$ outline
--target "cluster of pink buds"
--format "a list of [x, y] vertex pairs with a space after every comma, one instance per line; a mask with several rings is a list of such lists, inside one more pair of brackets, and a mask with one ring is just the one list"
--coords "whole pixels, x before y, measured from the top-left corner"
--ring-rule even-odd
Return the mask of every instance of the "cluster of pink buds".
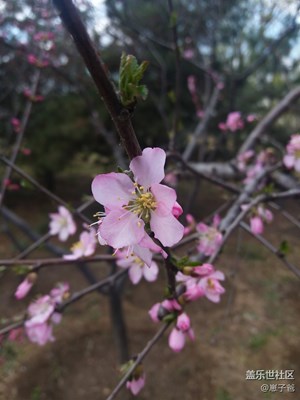
[[[255, 235], [260, 235], [263, 233], [264, 229], [264, 225], [265, 223], [270, 224], [273, 220], [273, 213], [263, 205], [261, 203], [259, 206], [251, 210], [250, 222], [251, 232]], [[242, 210], [246, 210], [250, 207], [247, 205], [243, 205], [241, 206]]]
[[9, 190], [12, 191], [16, 191], [20, 189], [20, 185], [19, 184], [14, 182], [10, 179], [5, 179], [4, 182], [5, 187]]

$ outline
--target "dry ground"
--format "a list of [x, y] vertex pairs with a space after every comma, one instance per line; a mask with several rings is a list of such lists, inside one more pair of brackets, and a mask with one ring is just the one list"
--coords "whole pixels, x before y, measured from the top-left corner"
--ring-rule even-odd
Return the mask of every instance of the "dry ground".
[[[167, 335], [162, 339], [143, 363], [147, 374], [147, 385], [138, 397], [142, 400], [255, 400], [265, 399], [300, 400], [300, 376], [299, 317], [300, 301], [299, 280], [271, 254], [246, 233], [240, 230], [231, 238], [216, 266], [225, 272], [227, 278], [225, 283], [226, 291], [221, 303], [217, 305], [203, 299], [191, 305], [189, 311], [197, 337], [194, 343], [189, 342], [180, 354], [175, 354], [167, 347]], [[118, 357], [110, 325], [108, 300], [95, 292], [67, 310], [60, 326], [55, 329], [56, 341], [41, 348], [28, 343], [5, 345], [1, 353], [4, 362], [0, 368], [0, 400], [103, 400], [118, 381]], [[144, 282], [136, 288], [127, 283], [124, 300], [124, 306], [132, 354], [139, 352], [158, 328], [148, 318], [147, 311], [153, 303], [161, 299], [163, 272], [158, 283], [148, 284]], [[262, 382], [245, 380], [246, 370], [269, 370], [295, 370], [295, 381], [271, 381], [263, 383], [295, 383], [296, 393], [279, 392], [263, 394], [260, 389]], [[57, 280], [69, 280], [73, 292], [85, 286], [85, 280], [74, 266], [58, 266], [42, 270], [33, 294], [46, 293]], [[21, 201], [12, 196], [8, 199], [12, 208], [28, 221], [33, 220], [40, 231], [45, 232], [47, 221], [40, 213], [53, 211], [53, 206], [38, 196], [26, 195]], [[277, 246], [284, 238], [290, 243], [291, 249], [290, 259], [300, 266], [299, 241], [299, 231], [277, 213], [275, 220], [266, 232], [266, 236]], [[17, 278], [11, 273], [5, 273], [0, 280], [0, 318], [8, 318], [23, 310], [26, 302], [18, 303], [11, 295], [17, 283]], [[198, 203], [194, 201], [194, 210], [200, 218], [222, 201], [219, 194], [208, 188], [200, 189]], [[1, 257], [12, 255], [15, 251], [4, 234], [0, 244]], [[73, 198], [62, 181], [58, 193]], [[299, 216], [299, 209], [296, 204], [288, 203], [289, 209]], [[105, 266], [92, 267], [99, 278]], [[118, 399], [128, 399], [132, 396], [123, 390]], [[83, 192], [88, 190], [88, 183], [83, 183]]]

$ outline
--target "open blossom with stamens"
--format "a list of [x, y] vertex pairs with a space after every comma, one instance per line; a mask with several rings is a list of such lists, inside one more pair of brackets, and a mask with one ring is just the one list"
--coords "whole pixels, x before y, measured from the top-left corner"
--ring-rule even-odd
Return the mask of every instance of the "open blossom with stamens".
[[58, 209], [58, 213], [53, 213], [49, 214], [51, 219], [49, 226], [50, 230], [50, 232], [49, 230], [50, 235], [57, 235], [58, 233], [59, 240], [64, 241], [66, 241], [68, 237], [76, 232], [76, 226], [72, 216], [70, 212], [63, 206], [59, 206]]
[[214, 218], [212, 226], [209, 226], [203, 223], [199, 223], [196, 228], [199, 233], [199, 244], [197, 248], [200, 252], [206, 256], [212, 255], [218, 249], [222, 242], [223, 237], [221, 233], [217, 228], [220, 223], [220, 218], [216, 215]]
[[225, 291], [224, 287], [220, 284], [220, 280], [224, 280], [225, 278], [224, 274], [220, 271], [214, 271], [213, 273], [200, 279], [199, 283], [199, 287], [204, 290], [204, 295], [211, 301], [215, 303], [217, 303], [220, 301], [220, 297]]
[[300, 172], [300, 134], [294, 134], [296, 135], [292, 135], [291, 139], [287, 146], [286, 145], [287, 154], [283, 157], [283, 162], [286, 167], [286, 168], [290, 169], [294, 168], [297, 172]]
[[122, 251], [118, 251], [116, 255], [117, 255], [118, 259], [116, 263], [119, 267], [125, 268], [129, 268], [128, 273], [130, 279], [133, 284], [138, 284], [143, 276], [147, 281], [151, 282], [155, 281], [157, 278], [159, 270], [156, 262], [152, 260], [150, 266], [147, 266], [143, 260], [133, 253], [128, 254], [128, 251], [124, 250]]
[[109, 245], [116, 249], [141, 244], [148, 231], [152, 231], [155, 237], [165, 246], [172, 246], [183, 237], [183, 226], [173, 214], [173, 209], [176, 204], [176, 194], [175, 190], [159, 183], [164, 179], [164, 166], [166, 158], [165, 152], [159, 148], [145, 148], [141, 156], [134, 157], [129, 165], [134, 177], [134, 182], [126, 173], [114, 173], [102, 174], [95, 177], [92, 183], [92, 192], [95, 200], [105, 207], [106, 212], [99, 227], [101, 238]]
[[92, 255], [95, 251], [97, 241], [96, 238], [96, 231], [92, 228], [90, 228], [90, 231], [83, 231], [80, 235], [80, 240], [74, 244], [71, 248], [72, 254], [68, 254], [63, 256], [64, 259], [70, 260], [74, 260], [83, 257], [87, 257]]
[[182, 350], [185, 344], [186, 336], [187, 336], [192, 340], [196, 339], [195, 338], [194, 332], [192, 328], [191, 329], [190, 319], [186, 313], [183, 313], [178, 316], [177, 320], [176, 325], [172, 330], [169, 336], [169, 346], [174, 352], [178, 352]]

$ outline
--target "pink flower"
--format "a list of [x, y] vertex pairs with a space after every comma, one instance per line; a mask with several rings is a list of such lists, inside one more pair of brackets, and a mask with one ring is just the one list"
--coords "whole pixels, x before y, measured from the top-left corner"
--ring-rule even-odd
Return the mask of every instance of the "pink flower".
[[297, 172], [300, 172], [300, 134], [294, 134], [296, 135], [292, 135], [291, 139], [287, 146], [286, 145], [287, 154], [283, 157], [283, 162], [286, 167], [286, 168], [290, 169], [294, 168]]
[[225, 279], [224, 274], [220, 271], [214, 271], [214, 272], [207, 276], [200, 279], [199, 283], [199, 287], [204, 290], [204, 295], [211, 301], [217, 304], [220, 300], [220, 296], [225, 292], [225, 290], [219, 281]]
[[19, 119], [14, 117], [14, 118], [11, 119], [11, 123], [15, 132], [18, 133], [20, 131], [21, 123]]
[[180, 352], [183, 348], [185, 344], [185, 339], [187, 335], [191, 340], [194, 340], [195, 336], [190, 324], [190, 320], [187, 314], [183, 313], [178, 316], [176, 324], [176, 327], [173, 328], [169, 336], [169, 347], [175, 352]]
[[54, 34], [51, 32], [39, 32], [35, 34], [34, 33], [33, 39], [36, 41], [42, 41], [53, 40], [54, 38]]
[[255, 114], [249, 114], [246, 119], [247, 119], [247, 122], [251, 122], [250, 123], [256, 120], [257, 118]]
[[49, 214], [51, 219], [49, 227], [50, 231], [50, 235], [57, 235], [58, 233], [59, 240], [64, 241], [66, 241], [69, 236], [74, 234], [76, 231], [76, 226], [72, 216], [70, 212], [63, 206], [59, 206], [58, 209], [58, 213], [53, 213]]
[[43, 68], [49, 65], [49, 62], [46, 60], [42, 60], [38, 59], [35, 55], [31, 54], [30, 53], [27, 57], [27, 61], [31, 64], [39, 68]]
[[227, 126], [225, 122], [220, 122], [218, 125], [219, 129], [223, 131], [226, 131], [227, 130]]
[[83, 257], [87, 257], [92, 255], [95, 251], [97, 241], [96, 238], [96, 231], [92, 228], [91, 227], [90, 231], [83, 231], [80, 235], [80, 240], [74, 244], [71, 248], [72, 254], [68, 254], [63, 256], [64, 259], [70, 260], [74, 260]]
[[52, 326], [47, 324], [48, 323], [40, 323], [42, 324], [38, 324], [30, 326], [25, 326], [26, 332], [27, 335], [29, 340], [33, 343], [35, 343], [41, 346], [45, 345], [47, 342], [51, 341], [51, 342], [55, 340], [52, 334]]
[[185, 51], [184, 49], [183, 56], [184, 58], [188, 60], [194, 58], [194, 50], [192, 49], [186, 49]]
[[226, 123], [227, 126], [230, 131], [234, 132], [240, 129], [243, 129], [244, 125], [244, 123], [242, 119], [241, 114], [241, 113], [236, 111], [228, 114], [227, 118]]
[[133, 395], [136, 396], [141, 390], [144, 387], [145, 383], [145, 375], [143, 372], [143, 374], [136, 378], [137, 377], [133, 377], [130, 381], [127, 381], [126, 386], [126, 388], [130, 390]]
[[93, 180], [92, 190], [95, 200], [104, 206], [107, 211], [99, 227], [100, 234], [107, 244], [116, 249], [139, 244], [147, 234], [145, 228], [149, 225], [155, 237], [165, 246], [172, 246], [183, 237], [183, 227], [174, 216], [172, 211], [176, 203], [176, 191], [160, 183], [164, 177], [164, 167], [166, 156], [165, 152], [159, 148], [145, 148], [141, 156], [135, 157], [129, 165], [135, 179], [134, 183], [126, 173], [112, 173], [99, 175]]
[[152, 261], [151, 262], [150, 266], [147, 266], [143, 260], [142, 260], [133, 253], [132, 252], [129, 256], [127, 251], [118, 251], [117, 254], [118, 259], [116, 263], [119, 267], [125, 268], [129, 268], [128, 273], [130, 279], [133, 284], [138, 284], [143, 276], [147, 281], [151, 282], [155, 281], [157, 278], [159, 270], [156, 262]]
[[236, 111], [229, 113], [227, 117], [226, 123], [223, 122], [219, 123], [219, 129], [224, 130], [222, 131], [229, 130], [232, 132], [234, 132], [240, 129], [243, 129], [244, 125], [244, 121], [243, 120], [240, 112]]
[[50, 295], [53, 300], [56, 304], [59, 304], [63, 302], [63, 300], [67, 298], [68, 297], [70, 288], [68, 283], [66, 282], [62, 283], [58, 283], [55, 288], [54, 288], [50, 291]]
[[180, 272], [176, 274], [176, 281], [184, 283], [185, 287], [184, 298], [187, 301], [194, 301], [198, 299], [199, 298], [204, 296], [205, 292], [202, 287], [199, 286], [199, 279], [190, 276], [186, 276]]
[[12, 182], [10, 179], [5, 179], [4, 182], [5, 187], [9, 190], [14, 191], [16, 191], [20, 189], [20, 185], [17, 183]]
[[[251, 230], [253, 234], [258, 235], [262, 234], [264, 230], [264, 223], [268, 223], [272, 222], [273, 218], [273, 215], [271, 211], [267, 209], [262, 205], [259, 205], [255, 211], [254, 209], [253, 215], [250, 219], [250, 224]], [[246, 207], [244, 204], [244, 208]]]
[[209, 256], [215, 253], [220, 246], [222, 242], [223, 237], [221, 233], [217, 228], [220, 222], [218, 218], [215, 218], [212, 226], [209, 226], [203, 223], [199, 223], [196, 228], [199, 233], [199, 243], [197, 247], [199, 252], [200, 252], [206, 256]]
[[29, 318], [26, 320], [25, 324], [25, 328], [46, 323], [54, 311], [55, 307], [55, 303], [51, 297], [47, 295], [41, 297], [34, 302], [29, 305], [27, 313]]
[[256, 235], [259, 235], [263, 233], [264, 227], [262, 219], [260, 216], [252, 216], [254, 217], [250, 218], [250, 222], [251, 232]]
[[22, 281], [22, 282], [18, 287], [15, 293], [15, 297], [19, 300], [24, 298], [28, 293], [32, 287], [35, 282], [37, 278], [37, 274], [35, 273], [30, 273], [26, 278], [26, 279]]

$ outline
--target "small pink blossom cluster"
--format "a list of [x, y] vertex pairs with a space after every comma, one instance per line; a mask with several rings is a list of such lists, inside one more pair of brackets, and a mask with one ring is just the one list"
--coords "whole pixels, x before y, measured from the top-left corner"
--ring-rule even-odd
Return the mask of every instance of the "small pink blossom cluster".
[[[274, 154], [274, 150], [271, 148], [267, 148], [263, 150], [257, 155], [257, 156], [253, 164], [248, 167], [246, 174], [246, 178], [244, 179], [244, 183], [247, 184], [257, 177], [257, 175], [262, 172], [264, 168], [268, 165], [274, 164], [275, 159]], [[249, 151], [245, 153], [248, 153], [248, 161], [251, 157], [252, 159], [251, 154], [249, 149]], [[244, 152], [244, 157], [246, 157], [246, 155]]]
[[58, 235], [59, 241], [66, 241], [70, 235], [75, 234], [77, 228], [72, 216], [72, 215], [65, 206], [58, 206], [58, 212], [49, 214], [50, 218], [49, 231], [50, 235]]
[[234, 132], [236, 131], [244, 128], [244, 122], [240, 112], [239, 111], [235, 111], [230, 113], [229, 113], [227, 117], [226, 122], [220, 122], [218, 126], [220, 130], [224, 131], [228, 131]]
[[183, 309], [183, 305], [187, 302], [194, 301], [204, 296], [216, 304], [220, 301], [220, 297], [225, 291], [224, 287], [219, 282], [225, 279], [224, 274], [220, 271], [216, 271], [211, 264], [205, 264], [194, 267], [187, 266], [183, 268], [183, 272], [178, 272], [176, 278], [179, 285], [178, 289], [182, 294], [182, 285], [184, 290], [182, 295], [179, 296], [179, 299], [169, 299], [165, 300], [161, 303], [155, 303], [149, 311], [149, 314], [153, 322], [158, 322], [161, 320], [166, 320], [170, 321], [170, 318], [175, 321], [175, 325], [169, 336], [169, 346], [174, 352], [178, 352], [182, 350], [185, 344], [186, 337], [189, 337], [193, 341], [195, 337], [194, 332], [191, 326], [190, 319]]
[[204, 255], [207, 256], [213, 255], [215, 251], [217, 251], [221, 244], [223, 239], [222, 233], [218, 230], [221, 220], [219, 215], [215, 215], [211, 226], [201, 222], [197, 224], [194, 218], [191, 214], [187, 214], [186, 219], [188, 223], [184, 230], [184, 234], [186, 235], [190, 233], [194, 230], [199, 234], [199, 241], [197, 247], [198, 251]]
[[219, 281], [221, 281], [225, 279], [223, 272], [214, 269], [213, 265], [207, 263], [194, 267], [184, 267], [183, 272], [179, 272], [176, 276], [177, 281], [182, 283], [185, 287], [185, 291], [183, 295], [185, 301], [194, 301], [201, 297], [206, 297], [211, 301], [215, 303], [220, 302], [220, 297], [225, 291], [225, 290]]
[[263, 205], [259, 205], [252, 213], [252, 215], [250, 219], [250, 225], [252, 233], [256, 235], [260, 235], [263, 233], [264, 229], [264, 224], [266, 223], [270, 224], [273, 220], [273, 214], [270, 210], [266, 209]]
[[97, 242], [96, 237], [96, 231], [92, 227], [88, 229], [90, 230], [85, 230], [81, 233], [79, 237], [79, 241], [78, 241], [72, 245], [71, 250], [71, 254], [64, 255], [63, 258], [67, 260], [74, 260], [78, 259], [82, 257], [88, 257], [94, 254], [96, 247]]
[[27, 312], [27, 318], [25, 322], [25, 329], [28, 339], [33, 343], [35, 343], [41, 346], [46, 344], [47, 342], [55, 340], [53, 336], [53, 324], [58, 324], [61, 320], [61, 314], [55, 311], [55, 307], [59, 304], [68, 296], [69, 286], [67, 283], [63, 283], [51, 290], [49, 295], [42, 296], [29, 305]]
[[199, 238], [198, 251], [206, 256], [209, 256], [215, 253], [219, 248], [222, 242], [223, 238], [222, 233], [218, 229], [218, 225], [219, 227], [221, 221], [219, 215], [214, 215], [212, 227], [201, 222], [196, 225], [196, 229], [199, 234]]
[[104, 206], [104, 213], [98, 213], [99, 218], [98, 225], [98, 238], [101, 245], [105, 244], [117, 249], [128, 247], [150, 267], [151, 261], [149, 250], [159, 252], [166, 258], [165, 251], [153, 241], [149, 235], [152, 231], [155, 238], [164, 246], [171, 247], [182, 239], [184, 228], [177, 218], [182, 213], [182, 209], [176, 200], [176, 194], [175, 190], [159, 183], [164, 179], [164, 166], [166, 158], [165, 152], [159, 148], [145, 148], [140, 156], [133, 158], [130, 164], [130, 173], [114, 173], [102, 174], [95, 177], [92, 183], [92, 192], [96, 201]]
[[173, 299], [168, 299], [160, 303], [155, 303], [149, 311], [149, 315], [153, 322], [158, 322], [168, 316], [173, 315], [174, 322], [176, 320], [175, 326], [170, 333], [168, 342], [171, 349], [175, 352], [180, 352], [184, 348], [186, 337], [188, 337], [192, 340], [196, 339], [195, 338], [194, 332], [191, 326], [190, 319], [186, 313], [184, 312], [182, 307], [177, 300]]
[[35, 67], [40, 68], [44, 68], [48, 66], [49, 65], [49, 61], [45, 59], [41, 59], [37, 58], [34, 54], [28, 54], [27, 59], [28, 63], [35, 66]]
[[19, 133], [21, 128], [21, 122], [18, 118], [14, 117], [13, 119], [12, 117], [10, 121], [12, 126], [15, 133]]
[[300, 134], [294, 134], [296, 135], [292, 135], [290, 140], [286, 147], [287, 154], [283, 157], [283, 162], [286, 167], [286, 168], [290, 169], [294, 168], [296, 172], [300, 172]]
[[138, 284], [142, 278], [142, 277], [149, 282], [152, 282], [156, 280], [158, 275], [159, 270], [158, 266], [156, 262], [152, 260], [149, 266], [139, 257], [133, 252], [129, 253], [130, 249], [126, 248], [117, 252], [116, 255], [118, 259], [116, 263], [119, 267], [124, 268], [128, 268], [128, 272], [129, 278], [134, 285]]

